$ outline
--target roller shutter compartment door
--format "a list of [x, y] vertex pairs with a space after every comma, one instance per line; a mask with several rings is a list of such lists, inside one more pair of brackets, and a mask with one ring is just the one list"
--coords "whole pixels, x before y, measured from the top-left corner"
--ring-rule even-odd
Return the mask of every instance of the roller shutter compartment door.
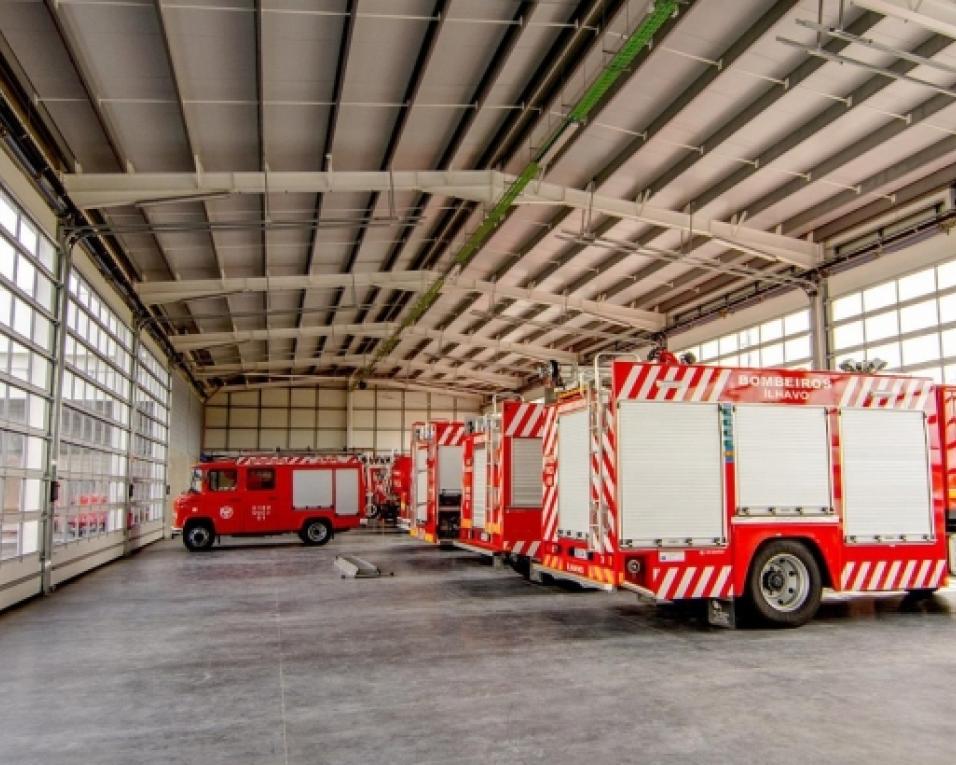
[[463, 446], [438, 446], [438, 475], [439, 491], [460, 494], [462, 490], [463, 460]]
[[293, 509], [329, 508], [333, 506], [333, 481], [332, 470], [326, 469], [313, 469], [309, 470], [293, 470]]
[[652, 545], [687, 546], [721, 543], [726, 537], [725, 531], [722, 472], [723, 464], [718, 405], [625, 401], [619, 404], [618, 434], [621, 538], [623, 546]]
[[831, 488], [830, 441], [825, 407], [769, 405], [737, 405], [734, 418], [737, 479], [737, 505], [752, 514], [766, 513], [771, 508], [782, 511], [801, 509], [803, 513], [820, 513], [831, 508]]
[[543, 489], [543, 447], [541, 438], [514, 438], [511, 442], [511, 508], [540, 508], [542, 503]]
[[484, 528], [486, 521], [487, 489], [487, 452], [485, 446], [476, 446], [474, 450], [473, 461], [472, 512], [472, 521], [475, 528]]
[[427, 512], [428, 477], [427, 464], [427, 447], [417, 447], [415, 454], [415, 494], [416, 518], [422, 521], [426, 520]]
[[358, 514], [360, 505], [359, 488], [359, 469], [341, 469], [336, 471], [335, 485], [336, 514], [346, 516]]
[[918, 411], [875, 409], [847, 409], [841, 411], [841, 439], [843, 467], [844, 532], [849, 541], [895, 538], [918, 540], [932, 537], [932, 510], [929, 457], [924, 412]]
[[558, 501], [558, 529], [560, 533], [576, 537], [586, 537], [590, 530], [591, 486], [591, 466], [589, 426], [590, 420], [588, 411], [584, 410], [558, 416], [558, 450], [557, 479]]

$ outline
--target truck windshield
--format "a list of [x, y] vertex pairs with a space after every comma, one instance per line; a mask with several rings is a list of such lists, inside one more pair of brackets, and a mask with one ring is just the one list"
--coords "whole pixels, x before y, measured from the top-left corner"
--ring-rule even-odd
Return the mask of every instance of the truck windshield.
[[190, 484], [189, 491], [193, 493], [201, 493], [202, 489], [203, 471], [197, 468], [193, 470]]

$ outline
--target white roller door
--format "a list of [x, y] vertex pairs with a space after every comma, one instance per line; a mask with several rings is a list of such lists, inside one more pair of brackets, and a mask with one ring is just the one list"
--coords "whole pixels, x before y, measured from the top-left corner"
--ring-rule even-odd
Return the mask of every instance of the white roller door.
[[487, 490], [487, 452], [485, 446], [475, 446], [473, 458], [472, 517], [474, 527], [483, 529], [486, 522]]
[[623, 544], [664, 544], [676, 546], [691, 544], [710, 544], [725, 538], [723, 500], [721, 438], [717, 405], [626, 401], [620, 403], [618, 430], [621, 538]]
[[779, 405], [738, 405], [735, 414], [735, 441], [737, 480], [737, 505], [752, 514], [759, 514], [771, 508], [784, 512], [800, 508], [805, 512], [819, 512], [831, 506], [830, 475], [830, 447], [825, 408]]
[[356, 515], [359, 511], [359, 471], [355, 469], [336, 469], [335, 489], [336, 515]]
[[932, 514], [929, 460], [924, 412], [877, 409], [848, 409], [841, 412], [841, 436], [843, 467], [844, 531], [847, 537], [865, 540], [876, 537], [891, 538], [921, 539], [932, 535]]
[[543, 493], [543, 447], [541, 438], [514, 438], [511, 442], [511, 506], [517, 508], [537, 508], [541, 506]]
[[558, 492], [558, 528], [560, 533], [581, 537], [589, 534], [590, 526], [591, 489], [589, 413], [585, 410], [558, 416], [558, 461], [557, 470]]
[[332, 470], [326, 469], [304, 469], [300, 470], [293, 470], [293, 509], [328, 508], [333, 506], [333, 481]]
[[462, 489], [463, 462], [463, 446], [438, 446], [438, 484], [439, 492], [452, 493], [461, 493]]
[[427, 447], [417, 447], [415, 454], [415, 494], [416, 516], [418, 520], [424, 521], [427, 517], [427, 498], [428, 484], [427, 461]]

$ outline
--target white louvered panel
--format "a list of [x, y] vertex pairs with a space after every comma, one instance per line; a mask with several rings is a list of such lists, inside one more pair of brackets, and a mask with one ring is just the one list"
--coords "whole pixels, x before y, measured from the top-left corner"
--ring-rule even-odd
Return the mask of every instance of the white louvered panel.
[[463, 457], [463, 446], [438, 446], [438, 484], [439, 492], [461, 493], [462, 489]]
[[320, 508], [327, 508], [333, 506], [333, 480], [332, 471], [327, 469], [303, 469], [293, 471], [293, 508], [297, 509]]
[[486, 520], [487, 490], [487, 452], [485, 446], [475, 446], [473, 458], [473, 485], [472, 490], [473, 506], [473, 524], [475, 528], [484, 528]]
[[738, 405], [735, 414], [735, 442], [737, 477], [738, 506], [752, 511], [770, 508], [800, 508], [817, 511], [831, 506], [830, 485], [830, 449], [825, 408], [779, 405]]
[[541, 506], [543, 491], [543, 450], [541, 438], [514, 438], [511, 442], [511, 506], [518, 508], [537, 508]]
[[844, 529], [846, 536], [859, 538], [894, 537], [921, 538], [932, 533], [932, 524], [930, 474], [924, 415], [922, 411], [875, 409], [846, 409], [841, 412], [841, 437], [843, 461]]
[[590, 480], [591, 468], [589, 422], [589, 413], [585, 410], [558, 416], [558, 463], [557, 470], [558, 492], [558, 530], [580, 535], [587, 535], [590, 530], [590, 515], [591, 495]]
[[359, 511], [359, 469], [341, 469], [335, 471], [335, 498], [337, 515], [356, 515]]
[[427, 498], [428, 484], [427, 461], [427, 447], [417, 447], [415, 454], [415, 494], [416, 516], [418, 520], [424, 521], [427, 517]]
[[673, 545], [711, 542], [725, 537], [721, 471], [723, 466], [718, 409], [716, 405], [629, 401], [620, 403], [618, 432], [621, 540], [654, 544], [661, 540]]

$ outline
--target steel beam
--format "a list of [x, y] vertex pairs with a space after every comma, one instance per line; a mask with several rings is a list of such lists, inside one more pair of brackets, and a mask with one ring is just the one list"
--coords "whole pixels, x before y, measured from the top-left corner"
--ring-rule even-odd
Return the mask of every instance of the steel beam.
[[[388, 337], [398, 329], [398, 323], [343, 324], [323, 326], [245, 330], [230, 332], [196, 333], [171, 336], [170, 341], [179, 352], [232, 345], [239, 343], [308, 337], [344, 337], [350, 335], [374, 337]], [[576, 354], [531, 344], [506, 342], [415, 326], [407, 328], [407, 334], [411, 337], [458, 344], [469, 347], [508, 353], [544, 361], [555, 360], [565, 363], [577, 363]]]
[[[276, 370], [330, 366], [362, 366], [369, 361], [367, 355], [356, 354], [344, 355], [324, 354], [314, 357], [281, 360], [277, 359], [239, 364], [218, 364], [198, 368], [197, 376], [205, 378], [215, 377], [219, 378], [255, 372], [264, 372]], [[514, 389], [524, 383], [517, 377], [467, 369], [442, 360], [426, 361], [408, 360], [398, 356], [382, 358], [382, 366], [429, 373], [434, 373], [473, 380], [507, 389]]]
[[863, 8], [910, 22], [943, 35], [956, 39], [956, 7], [953, 3], [939, 0], [852, 0], [853, 4]]

